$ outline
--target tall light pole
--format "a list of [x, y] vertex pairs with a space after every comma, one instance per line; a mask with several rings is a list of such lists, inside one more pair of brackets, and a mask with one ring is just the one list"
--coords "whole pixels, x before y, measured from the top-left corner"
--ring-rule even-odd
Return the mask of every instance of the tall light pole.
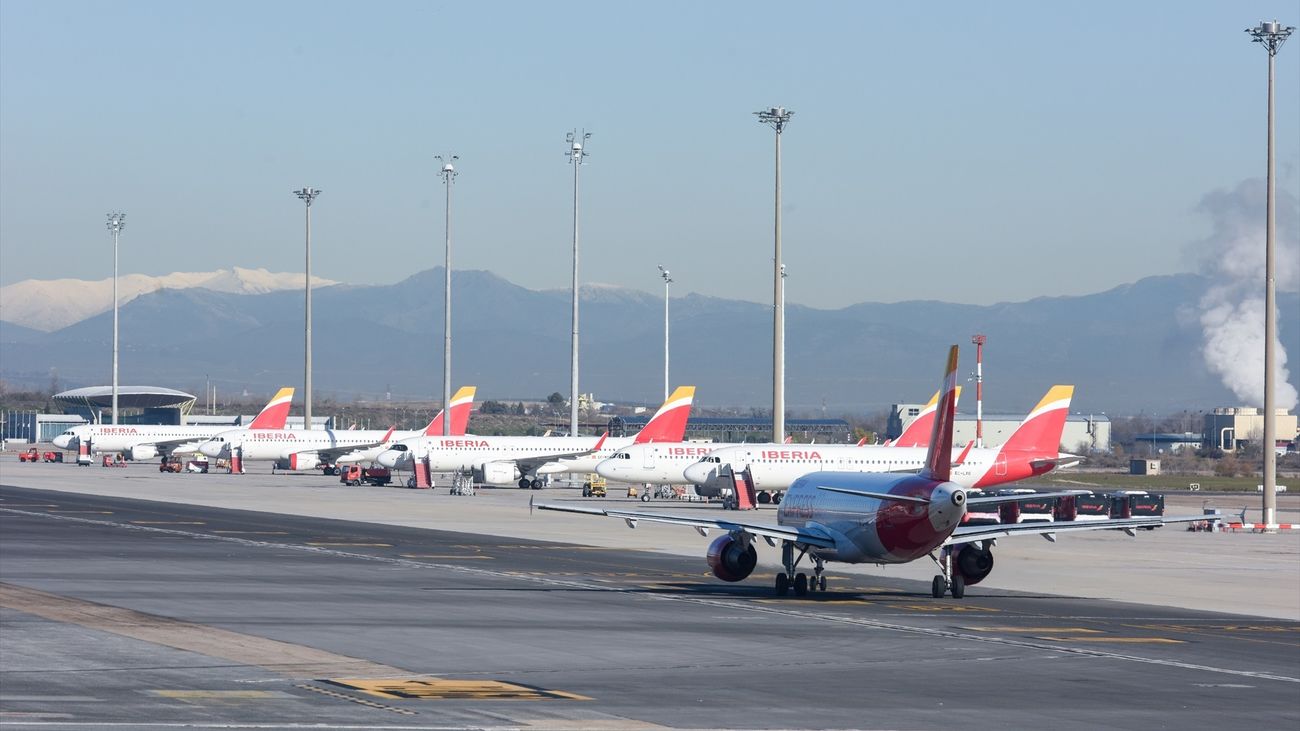
[[449, 413], [451, 394], [451, 253], [452, 246], [451, 231], [451, 197], [452, 183], [458, 174], [452, 163], [459, 158], [455, 155], [444, 156], [439, 155], [435, 158], [444, 163], [440, 173], [446, 188], [445, 239], [444, 317], [443, 431], [443, 436], [450, 436], [451, 418]]
[[310, 213], [313, 200], [322, 191], [309, 187], [305, 187], [293, 192], [306, 203], [305, 232], [305, 343], [304, 430], [312, 430], [312, 311], [311, 288], [311, 218]]
[[661, 265], [657, 265], [664, 283], [665, 290], [664, 303], [664, 400], [667, 401], [670, 387], [669, 380], [669, 286], [673, 281], [670, 276], [670, 272]]
[[107, 227], [113, 238], [113, 333], [112, 356], [112, 423], [116, 426], [119, 422], [119, 377], [119, 324], [118, 307], [119, 303], [118, 286], [118, 249], [119, 235], [125, 224], [125, 213], [115, 212], [107, 214]]
[[579, 204], [579, 170], [588, 154], [583, 145], [592, 135], [584, 130], [581, 135], [575, 130], [565, 135], [569, 148], [567, 155], [573, 167], [573, 236], [572, 242], [573, 254], [572, 289], [571, 370], [571, 412], [570, 435], [575, 437], [578, 433], [579, 417]]
[[784, 268], [782, 262], [781, 159], [781, 138], [784, 128], [794, 113], [782, 107], [774, 107], [754, 113], [761, 123], [769, 125], [775, 130], [775, 166], [774, 261], [773, 379], [773, 442], [780, 443], [784, 441], [784, 407]]
[[982, 334], [977, 334], [972, 337], [972, 343], [976, 345], [977, 352], [976, 367], [976, 402], [977, 408], [976, 417], [976, 448], [983, 449], [982, 420], [982, 350], [988, 338]]
[[1261, 44], [1268, 54], [1267, 109], [1267, 158], [1266, 237], [1264, 398], [1263, 461], [1263, 491], [1262, 522], [1267, 529], [1277, 525], [1276, 512], [1275, 360], [1276, 318], [1275, 274], [1275, 190], [1274, 99], [1275, 55], [1295, 28], [1283, 26], [1275, 20], [1271, 22], [1261, 22], [1257, 27], [1245, 30], [1252, 36], [1252, 41]]

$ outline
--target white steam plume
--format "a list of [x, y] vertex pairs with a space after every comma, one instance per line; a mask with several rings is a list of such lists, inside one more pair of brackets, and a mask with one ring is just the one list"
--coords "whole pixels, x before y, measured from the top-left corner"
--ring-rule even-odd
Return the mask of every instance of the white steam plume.
[[[1203, 272], [1211, 278], [1211, 285], [1200, 300], [1200, 318], [1205, 342], [1203, 353], [1207, 365], [1245, 405], [1263, 406], [1264, 390], [1265, 181], [1253, 178], [1237, 185], [1235, 189], [1213, 191], [1203, 198], [1196, 209], [1210, 217], [1214, 229], [1210, 237], [1199, 243]], [[1276, 272], [1278, 290], [1294, 291], [1300, 283], [1300, 243], [1297, 239], [1296, 217], [1297, 197], [1281, 190], [1277, 191]], [[1280, 342], [1275, 342], [1276, 407], [1294, 410], [1298, 398], [1297, 389], [1289, 382], [1288, 357]], [[1278, 328], [1295, 313], [1278, 311]]]

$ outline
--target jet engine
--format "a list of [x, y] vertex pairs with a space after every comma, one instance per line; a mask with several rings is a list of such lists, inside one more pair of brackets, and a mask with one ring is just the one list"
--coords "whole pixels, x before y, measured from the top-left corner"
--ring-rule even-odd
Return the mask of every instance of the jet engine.
[[298, 471], [315, 469], [321, 464], [319, 455], [312, 453], [296, 453], [289, 456], [288, 462], [290, 470]]
[[129, 448], [129, 457], [133, 460], [141, 461], [151, 459], [155, 457], [160, 453], [155, 445], [137, 445]]
[[966, 544], [957, 554], [953, 563], [954, 570], [961, 573], [967, 585], [974, 585], [983, 579], [993, 570], [994, 560], [991, 550], [976, 544]]
[[513, 484], [517, 478], [518, 471], [513, 463], [505, 463], [495, 462], [481, 465], [478, 471], [482, 474], [483, 482], [488, 484], [505, 485]]
[[712, 542], [708, 550], [707, 559], [709, 566], [716, 577], [724, 581], [735, 582], [743, 580], [751, 574], [757, 564], [757, 552], [750, 541], [742, 542], [729, 533], [719, 537]]

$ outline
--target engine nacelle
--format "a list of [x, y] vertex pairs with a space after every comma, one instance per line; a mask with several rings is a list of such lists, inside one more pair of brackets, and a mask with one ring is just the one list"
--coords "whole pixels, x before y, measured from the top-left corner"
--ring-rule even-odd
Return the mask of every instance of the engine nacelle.
[[128, 450], [130, 459], [140, 461], [152, 459], [160, 453], [155, 445], [137, 445], [132, 447]]
[[504, 485], [511, 485], [518, 479], [519, 473], [514, 464], [497, 462], [482, 464], [478, 470], [482, 475], [482, 481], [487, 484]]
[[319, 455], [312, 453], [296, 453], [289, 456], [288, 463], [288, 469], [295, 471], [310, 470], [317, 468], [321, 463]]
[[748, 577], [755, 568], [757, 561], [757, 552], [751, 542], [747, 542], [743, 548], [740, 541], [729, 534], [719, 537], [712, 542], [707, 553], [707, 561], [716, 578], [730, 582], [738, 582]]
[[975, 544], [967, 544], [958, 552], [953, 561], [953, 570], [960, 572], [965, 580], [966, 585], [974, 585], [983, 579], [993, 570], [994, 560], [991, 550], [979, 546]]

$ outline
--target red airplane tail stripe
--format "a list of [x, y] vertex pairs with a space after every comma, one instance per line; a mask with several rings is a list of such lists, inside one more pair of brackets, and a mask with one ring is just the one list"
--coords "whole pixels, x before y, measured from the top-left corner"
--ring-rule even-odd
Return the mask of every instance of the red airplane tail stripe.
[[1001, 447], [1003, 452], [1037, 452], [1055, 454], [1059, 451], [1061, 438], [1073, 393], [1073, 386], [1063, 385], [1054, 385]]
[[951, 457], [956, 400], [956, 385], [958, 357], [958, 345], [952, 345], [949, 353], [940, 398], [935, 412], [936, 416], [927, 451], [926, 462], [922, 475], [934, 480], [946, 482], [951, 478]]
[[679, 442], [683, 440], [692, 404], [695, 390], [695, 386], [682, 386], [677, 388], [663, 405], [634, 438], [634, 443], [663, 442]]
[[291, 386], [280, 389], [257, 416], [248, 424], [247, 429], [284, 429], [291, 407], [294, 390]]

